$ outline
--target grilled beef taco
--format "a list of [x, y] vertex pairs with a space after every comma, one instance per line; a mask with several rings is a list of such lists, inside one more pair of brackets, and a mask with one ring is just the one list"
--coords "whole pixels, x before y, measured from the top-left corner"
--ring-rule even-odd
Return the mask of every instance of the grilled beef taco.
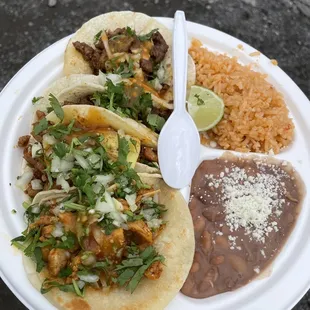
[[[172, 109], [172, 82], [171, 51], [172, 35], [171, 31], [153, 18], [141, 13], [125, 11], [126, 12], [113, 12], [101, 15], [94, 18], [85, 23], [75, 34], [70, 40], [66, 49], [65, 56], [64, 73], [68, 75], [80, 73], [93, 74], [98, 75], [100, 72], [117, 74], [127, 79], [132, 83], [138, 84], [143, 87], [146, 91], [151, 93], [154, 100], [165, 107]], [[189, 55], [189, 72], [188, 76], [189, 84], [195, 79], [195, 66]]]
[[[140, 167], [139, 173], [134, 169], [131, 161], [133, 150], [140, 143], [137, 138], [117, 132], [117, 152], [113, 155], [115, 148], [109, 144], [109, 128], [92, 130], [89, 126], [89, 116], [85, 117], [85, 106], [66, 106], [62, 108], [55, 97], [51, 97], [51, 113], [46, 116], [42, 111], [36, 112], [37, 118], [31, 136], [20, 137], [19, 146], [24, 147], [24, 157], [28, 165], [18, 183], [31, 198], [23, 204], [26, 209], [27, 228], [21, 236], [12, 240], [13, 244], [25, 253], [25, 268], [31, 283], [43, 293], [59, 309], [163, 309], [180, 289], [186, 277], [192, 262], [194, 247], [192, 220], [186, 204], [180, 193], [167, 187], [158, 174], [149, 174]], [[86, 106], [89, 109], [104, 110], [98, 107]]]

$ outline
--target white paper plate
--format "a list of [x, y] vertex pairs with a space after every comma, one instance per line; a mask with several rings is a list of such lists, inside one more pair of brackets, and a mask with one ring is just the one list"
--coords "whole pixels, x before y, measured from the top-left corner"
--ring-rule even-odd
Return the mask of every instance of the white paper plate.
[[[17, 297], [30, 309], [42, 309], [46, 310], [55, 309], [42, 295], [31, 286], [26, 277], [22, 262], [21, 254], [10, 246], [10, 239], [19, 235], [25, 226], [23, 221], [22, 194], [14, 185], [20, 170], [22, 153], [16, 146], [19, 136], [29, 133], [31, 118], [31, 99], [35, 96], [39, 96], [48, 85], [62, 74], [63, 56], [69, 36], [52, 45], [34, 58], [18, 72], [1, 93], [0, 98], [1, 111], [0, 116], [0, 143], [1, 147], [0, 158], [1, 167], [0, 174], [0, 195], [1, 199], [0, 218], [0, 265], [1, 277]], [[304, 203], [297, 225], [283, 250], [274, 263], [273, 271], [271, 276], [262, 280], [258, 280], [236, 291], [205, 299], [194, 299], [188, 298], [179, 293], [167, 308], [171, 310], [205, 309], [212, 310], [241, 309], [259, 310], [266, 309], [290, 309], [300, 299], [310, 286], [310, 238], [309, 194], [307, 194]], [[214, 29], [201, 25], [189, 22], [188, 27], [189, 36], [197, 38], [204, 42], [208, 48], [223, 53], [238, 56], [241, 62], [245, 64], [256, 62], [259, 70], [268, 74], [268, 80], [283, 94], [291, 112], [296, 128], [296, 134], [295, 139], [291, 147], [277, 157], [291, 162], [301, 175], [306, 184], [310, 183], [310, 161], [309, 157], [310, 143], [310, 125], [309, 121], [310, 111], [309, 101], [299, 88], [280, 68], [275, 66], [264, 55], [252, 57], [248, 55], [255, 51], [252, 47], [228, 35]], [[222, 151], [202, 147], [201, 158], [213, 158], [221, 155]], [[161, 22], [172, 29], [172, 19], [166, 18], [157, 18]], [[243, 51], [237, 48], [238, 43], [243, 45]], [[11, 209], [17, 209], [17, 214], [12, 214]], [[188, 188], [182, 191], [188, 197]]]

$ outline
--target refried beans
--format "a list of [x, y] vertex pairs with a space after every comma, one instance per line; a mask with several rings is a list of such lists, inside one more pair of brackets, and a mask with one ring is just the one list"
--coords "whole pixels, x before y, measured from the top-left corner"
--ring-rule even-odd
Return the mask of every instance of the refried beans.
[[196, 248], [193, 264], [187, 279], [181, 291], [185, 295], [195, 298], [204, 298], [228, 291], [234, 290], [248, 283], [268, 267], [283, 246], [294, 226], [299, 212], [304, 193], [304, 186], [299, 176], [288, 162], [271, 159], [263, 159], [258, 157], [238, 158], [228, 153], [218, 159], [202, 161], [193, 178], [189, 205], [194, 224]]

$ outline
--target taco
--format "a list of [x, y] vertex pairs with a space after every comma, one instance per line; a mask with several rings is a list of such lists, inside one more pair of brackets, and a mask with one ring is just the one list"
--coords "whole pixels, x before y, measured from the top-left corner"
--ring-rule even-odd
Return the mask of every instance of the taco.
[[[122, 12], [112, 12], [100, 15], [91, 19], [82, 26], [73, 36], [68, 43], [65, 54], [64, 67], [64, 71], [65, 75], [81, 73], [98, 75], [100, 72], [120, 75], [133, 83], [138, 84], [144, 88], [146, 92], [151, 93], [154, 101], [158, 101], [160, 105], [169, 109], [173, 108], [171, 101], [173, 97], [172, 94], [172, 59], [171, 54], [172, 34], [170, 30], [153, 18], [141, 13], [126, 11]], [[188, 81], [190, 87], [195, 81], [195, 65], [189, 55]]]
[[[46, 109], [50, 104], [51, 98], [57, 98], [64, 111], [66, 116], [64, 121], [67, 125], [71, 120], [76, 119], [76, 115], [84, 118], [77, 120], [85, 127], [91, 128], [106, 127], [111, 127], [116, 130], [121, 129], [126, 133], [139, 139], [142, 145], [139, 160], [140, 163], [146, 164], [158, 169], [158, 161], [156, 152], [157, 146], [158, 134], [169, 116], [172, 110], [160, 108], [153, 101], [151, 95], [147, 93], [138, 85], [128, 85], [120, 76], [111, 74], [104, 75], [103, 73], [98, 76], [90, 75], [73, 75], [62, 78], [56, 81], [45, 91], [44, 96], [40, 105], [40, 109]], [[59, 120], [54, 113], [47, 117], [49, 121], [57, 122]]]
[[[47, 116], [37, 112], [38, 121], [34, 124], [32, 137], [21, 137], [18, 145], [24, 148], [24, 157], [28, 164], [24, 174], [19, 180], [23, 185], [31, 199], [24, 203], [26, 217], [28, 226], [22, 235], [12, 240], [12, 244], [24, 252], [25, 269], [31, 283], [37, 288], [59, 309], [163, 309], [182, 287], [192, 262], [194, 251], [194, 240], [192, 220], [186, 203], [180, 193], [169, 188], [158, 174], [149, 174], [142, 169], [138, 174], [128, 160], [131, 151], [130, 142], [135, 148], [139, 140], [116, 132], [118, 144], [116, 157], [109, 154], [107, 140], [109, 134], [107, 128], [104, 133], [99, 129], [93, 132], [90, 128], [82, 127], [85, 113], [75, 114], [72, 120], [68, 120], [68, 106], [63, 108], [54, 98], [51, 104], [53, 111]], [[52, 121], [56, 115], [62, 122]], [[83, 107], [79, 106], [79, 111], [83, 111]]]

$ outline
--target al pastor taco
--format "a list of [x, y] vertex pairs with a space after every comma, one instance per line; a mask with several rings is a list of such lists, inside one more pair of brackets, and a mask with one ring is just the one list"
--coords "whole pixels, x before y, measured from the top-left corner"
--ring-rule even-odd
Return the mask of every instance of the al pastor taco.
[[[23, 175], [19, 180], [19, 185], [31, 197], [24, 203], [27, 227], [22, 235], [12, 240], [12, 244], [23, 251], [25, 268], [30, 281], [38, 289], [59, 309], [163, 309], [182, 287], [192, 262], [194, 250], [194, 239], [192, 221], [187, 205], [180, 193], [169, 188], [156, 173], [150, 174], [141, 167], [138, 173], [134, 168], [132, 156], [136, 156], [140, 141], [137, 136], [129, 136], [123, 132], [115, 131], [115, 127], [91, 128], [90, 115], [86, 114], [84, 106], [61, 106], [55, 97], [51, 96], [48, 110], [52, 109], [48, 115], [38, 110], [31, 135], [19, 138], [19, 146], [24, 149], [24, 156], [27, 166]], [[117, 147], [109, 142], [111, 131], [117, 138]], [[103, 111], [99, 107], [86, 106], [88, 108]]]

